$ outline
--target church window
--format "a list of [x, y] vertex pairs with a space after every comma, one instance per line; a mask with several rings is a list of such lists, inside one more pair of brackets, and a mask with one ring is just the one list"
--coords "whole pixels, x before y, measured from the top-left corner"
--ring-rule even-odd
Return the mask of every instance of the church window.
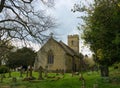
[[54, 62], [54, 56], [52, 50], [49, 50], [48, 52], [48, 56], [47, 63], [49, 64], [53, 64]]

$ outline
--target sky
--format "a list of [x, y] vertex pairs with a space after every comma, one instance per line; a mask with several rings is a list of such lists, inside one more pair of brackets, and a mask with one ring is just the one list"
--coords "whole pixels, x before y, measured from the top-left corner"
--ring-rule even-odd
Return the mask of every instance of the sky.
[[[77, 17], [81, 17], [80, 16], [85, 14], [77, 12], [74, 13], [70, 10], [73, 9], [74, 4], [76, 3], [80, 3], [80, 0], [59, 0], [55, 0], [55, 5], [53, 9], [47, 9], [47, 11], [50, 15], [54, 16], [57, 20], [58, 25], [59, 24], [57, 28], [54, 29], [56, 30], [54, 30], [57, 35], [56, 36], [59, 42], [59, 40], [62, 40], [66, 45], [67, 43], [67, 36], [70, 35], [78, 34], [80, 37], [80, 42], [79, 40], [80, 44], [80, 53], [81, 51], [84, 55], [86, 54], [91, 55], [91, 53], [88, 47], [89, 46], [84, 46], [83, 44], [83, 40], [81, 38], [82, 32], [77, 29], [77, 26], [82, 23], [84, 22], [82, 20]], [[81, 0], [84, 4], [84, 1], [88, 1], [86, 0]], [[91, 1], [93, 0], [89, 0]]]
[[56, 0], [55, 4], [54, 9], [47, 10], [49, 11], [47, 12], [51, 12], [52, 15], [57, 19], [57, 23], [59, 24], [57, 28], [55, 30], [58, 35], [59, 38], [60, 36], [60, 40], [61, 39], [65, 42], [67, 42], [65, 38], [67, 35], [79, 34], [79, 31], [77, 29], [78, 24], [80, 21], [81, 20], [76, 17], [78, 17], [80, 13], [78, 15], [77, 11], [76, 13], [73, 13], [71, 10], [73, 7], [76, 1], [74, 0], [57, 0], [59, 1]]
[[[80, 16], [85, 14], [77, 12], [74, 13], [70, 10], [74, 8], [73, 7], [75, 3], [80, 3], [78, 2], [83, 1], [85, 3], [86, 3], [85, 1], [90, 1], [88, 0], [54, 0], [55, 4], [54, 7], [50, 8], [46, 7], [48, 6], [41, 7], [42, 3], [38, 2], [40, 3], [35, 3], [36, 9], [42, 8], [42, 9], [46, 10], [46, 13], [56, 19], [57, 27], [53, 29], [55, 30], [52, 31], [50, 31], [54, 33], [57, 40], [57, 41], [61, 41], [60, 40], [64, 42], [66, 45], [67, 43], [67, 36], [70, 35], [78, 34], [81, 38], [81, 30], [80, 32], [77, 28], [78, 24], [84, 22], [80, 19], [77, 18], [80, 17]], [[83, 39], [82, 41], [80, 37], [80, 52], [82, 52], [84, 54], [89, 54], [87, 55], [91, 54], [90, 50], [86, 47], [88, 46], [83, 46]], [[40, 45], [35, 44], [31, 42], [31, 46], [29, 47], [33, 47], [37, 52], [40, 48]], [[51, 0], [49, 0], [49, 1], [53, 1]], [[46, 0], [44, 0], [46, 1], [48, 1]]]

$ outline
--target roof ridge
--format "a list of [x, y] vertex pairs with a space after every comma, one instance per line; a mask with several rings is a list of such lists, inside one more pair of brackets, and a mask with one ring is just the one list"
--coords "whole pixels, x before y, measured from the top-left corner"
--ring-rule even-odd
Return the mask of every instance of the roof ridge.
[[[65, 44], [65, 43], [62, 42], [62, 41], [59, 42], [61, 45], [65, 49], [66, 52], [68, 52], [69, 54], [71, 53], [71, 55], [77, 55], [77, 56], [80, 56], [78, 55], [79, 54], [79, 52], [78, 53], [72, 49], [72, 48]], [[68, 50], [66, 50], [65, 48], [67, 48]], [[68, 51], [68, 50], [70, 50]], [[64, 46], [65, 46], [65, 47]], [[69, 51], [70, 51], [70, 52]]]
[[43, 46], [51, 40], [52, 40], [58, 44], [58, 46], [59, 44], [61, 48], [68, 54], [72, 56], [75, 56], [73, 55], [78, 56], [79, 56], [79, 51], [78, 53], [76, 52], [70, 47], [64, 43], [60, 40], [59, 42], [52, 37], [50, 37], [46, 43], [42, 46], [40, 50], [44, 47]]

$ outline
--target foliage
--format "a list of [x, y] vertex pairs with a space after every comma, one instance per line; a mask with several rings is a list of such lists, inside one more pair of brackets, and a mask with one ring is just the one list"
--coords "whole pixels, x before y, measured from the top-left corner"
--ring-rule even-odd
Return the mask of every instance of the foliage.
[[5, 73], [9, 72], [9, 68], [7, 66], [3, 65], [1, 66], [0, 67], [0, 75], [1, 73]]
[[31, 49], [26, 47], [22, 47], [24, 48], [19, 49], [15, 52], [10, 52], [8, 56], [7, 57], [8, 59], [6, 64], [11, 68], [15, 68], [21, 66], [26, 66], [26, 67], [30, 65], [33, 65], [34, 63], [34, 61], [36, 57], [36, 53]]
[[119, 37], [120, 31], [120, 13], [119, 0], [111, 0], [113, 1], [105, 0], [94, 0], [93, 4], [89, 4], [89, 6], [84, 7], [86, 6], [79, 7], [78, 11], [83, 11], [87, 13], [88, 14], [83, 17], [82, 17], [85, 23], [84, 28], [84, 36], [83, 38], [85, 39], [86, 43], [90, 44], [90, 47], [93, 52], [94, 52], [96, 60], [99, 64], [103, 65], [107, 65], [107, 66], [111, 65], [116, 62], [119, 61], [120, 61], [120, 35]]
[[13, 47], [10, 41], [8, 40], [2, 40], [0, 37], [0, 64], [1, 66], [1, 61], [4, 60], [5, 61], [6, 60], [6, 56], [13, 48]]

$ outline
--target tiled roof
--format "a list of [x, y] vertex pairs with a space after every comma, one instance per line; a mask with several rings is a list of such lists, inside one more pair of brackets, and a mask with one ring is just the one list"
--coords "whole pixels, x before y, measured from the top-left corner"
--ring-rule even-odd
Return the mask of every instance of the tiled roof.
[[[59, 42], [57, 41], [52, 37], [45, 43], [49, 43], [47, 42], [52, 40], [58, 44], [66, 53], [67, 54], [71, 56], [75, 56], [80, 57], [83, 55], [80, 53], [75, 51], [67, 45], [61, 41]], [[43, 47], [42, 46], [42, 48], [43, 48]]]
[[62, 49], [63, 47], [63, 49], [66, 53], [67, 54], [73, 56], [78, 56], [78, 57], [82, 54], [80, 53], [75, 51], [67, 45], [61, 41], [59, 42], [54, 39], [51, 37], [50, 39], [54, 40], [55, 42], [59, 44]]

